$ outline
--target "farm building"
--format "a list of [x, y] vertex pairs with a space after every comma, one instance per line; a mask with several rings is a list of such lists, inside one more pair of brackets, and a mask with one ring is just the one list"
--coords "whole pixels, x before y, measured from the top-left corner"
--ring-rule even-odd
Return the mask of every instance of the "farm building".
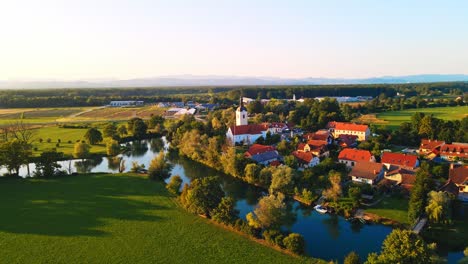
[[144, 101], [111, 101], [109, 105], [113, 107], [118, 107], [135, 106], [142, 106], [144, 105]]

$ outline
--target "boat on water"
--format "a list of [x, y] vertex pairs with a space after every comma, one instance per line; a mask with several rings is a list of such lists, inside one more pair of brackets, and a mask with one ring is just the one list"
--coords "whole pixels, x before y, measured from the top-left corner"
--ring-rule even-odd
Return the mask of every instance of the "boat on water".
[[327, 209], [325, 208], [320, 205], [316, 205], [314, 208], [317, 212], [322, 213], [322, 214], [327, 213]]

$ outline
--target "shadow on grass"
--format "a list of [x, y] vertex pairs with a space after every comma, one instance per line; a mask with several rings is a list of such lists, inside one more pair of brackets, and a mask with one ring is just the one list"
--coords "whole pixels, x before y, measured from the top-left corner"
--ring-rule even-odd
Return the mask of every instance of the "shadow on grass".
[[102, 236], [110, 234], [105, 231], [109, 221], [115, 220], [132, 221], [162, 221], [162, 217], [157, 215], [157, 211], [168, 209], [155, 203], [150, 200], [166, 191], [162, 185], [137, 176], [111, 175], [81, 175], [64, 178], [48, 180], [0, 179], [0, 205], [1, 210], [0, 225], [1, 232], [58, 236]]

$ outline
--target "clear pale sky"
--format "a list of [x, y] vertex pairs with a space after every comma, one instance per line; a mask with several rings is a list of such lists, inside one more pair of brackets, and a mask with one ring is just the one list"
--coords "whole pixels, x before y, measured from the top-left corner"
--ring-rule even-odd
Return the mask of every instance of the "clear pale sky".
[[403, 75], [427, 73], [453, 73], [468, 74], [468, 1], [460, 0], [456, 1], [360, 0], [324, 1], [302, 0], [235, 0], [231, 1], [213, 0], [178, 1], [108, 0], [1, 0], [0, 5], [0, 79], [40, 78], [63, 79], [117, 78], [121, 79], [183, 74], [294, 77], [340, 77], [351, 78], [390, 75]]

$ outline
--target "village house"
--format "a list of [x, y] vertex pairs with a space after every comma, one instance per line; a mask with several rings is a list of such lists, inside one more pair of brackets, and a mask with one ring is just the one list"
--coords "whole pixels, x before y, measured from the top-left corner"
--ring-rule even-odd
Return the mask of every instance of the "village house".
[[284, 131], [290, 128], [289, 127], [286, 123], [272, 122], [274, 123], [265, 123], [264, 125], [268, 126], [268, 130], [272, 135], [275, 134], [280, 134]]
[[291, 153], [296, 159], [297, 160], [299, 165], [304, 168], [314, 167], [320, 163], [320, 161], [319, 157], [310, 152], [296, 151], [295, 151]]
[[303, 139], [307, 141], [308, 140], [317, 140], [326, 141], [328, 145], [332, 144], [333, 142], [333, 138], [330, 132], [326, 129], [322, 129], [312, 133], [307, 133], [303, 135]]
[[327, 147], [328, 144], [327, 141], [319, 140], [308, 140], [307, 143], [299, 143], [297, 151], [302, 152], [310, 152], [316, 156], [323, 157], [328, 157], [329, 155], [329, 151]]
[[327, 124], [327, 127], [332, 135], [336, 138], [343, 134], [348, 135], [356, 135], [360, 141], [364, 141], [368, 139], [370, 136], [370, 130], [368, 126], [367, 125], [363, 125], [352, 123], [342, 122], [338, 122], [332, 121]]
[[419, 165], [419, 161], [417, 156], [400, 153], [384, 152], [381, 158], [381, 163], [383, 163], [389, 170], [392, 165], [395, 166], [408, 169], [414, 169], [418, 167]]
[[468, 166], [464, 165], [454, 165], [453, 162], [450, 166], [449, 174], [449, 178], [453, 183], [457, 185], [459, 191], [458, 198], [458, 199], [463, 201], [468, 202]]
[[244, 156], [253, 160], [258, 163], [266, 166], [274, 162], [275, 161], [279, 162], [281, 160], [281, 156], [279, 154], [273, 146], [267, 146], [259, 144], [254, 144], [245, 152]]
[[349, 174], [353, 182], [357, 182], [364, 183], [371, 185], [373, 185], [377, 183], [383, 178], [384, 174], [384, 168], [383, 164], [379, 163], [372, 162], [366, 161], [359, 161], [361, 162], [356, 162], [354, 166]]
[[390, 181], [395, 185], [397, 185], [407, 192], [408, 192], [413, 188], [416, 177], [415, 175], [415, 171], [399, 167], [394, 166], [390, 166], [387, 170], [384, 175], [385, 179]]
[[340, 163], [344, 163], [349, 168], [350, 168], [354, 167], [357, 162], [374, 162], [376, 161], [374, 156], [372, 155], [370, 151], [366, 150], [362, 150], [346, 148], [342, 150], [339, 154], [338, 159]]
[[444, 145], [445, 143], [445, 141], [441, 141], [428, 139], [422, 139], [421, 142], [419, 149], [419, 154], [422, 155], [427, 155], [433, 153], [438, 154], [440, 150], [440, 147]]
[[468, 143], [457, 143], [455, 142], [451, 144], [445, 144], [440, 147], [440, 157], [446, 160], [452, 161], [457, 159], [462, 160], [468, 160]]

